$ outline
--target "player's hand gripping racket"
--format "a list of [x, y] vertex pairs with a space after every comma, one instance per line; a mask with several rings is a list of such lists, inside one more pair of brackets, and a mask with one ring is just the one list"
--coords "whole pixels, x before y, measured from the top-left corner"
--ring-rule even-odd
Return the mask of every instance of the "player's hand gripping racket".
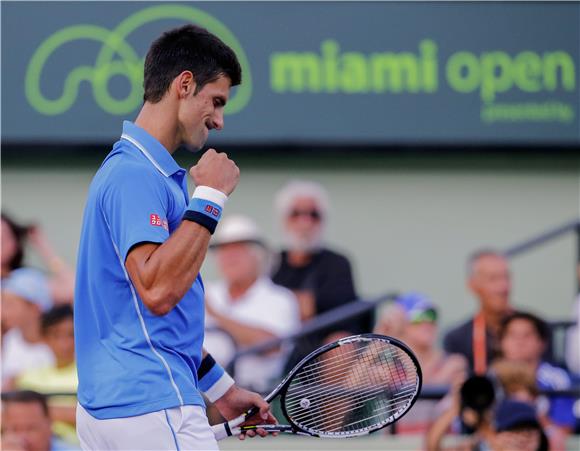
[[251, 430], [261, 428], [269, 432], [281, 432], [331, 438], [350, 437], [368, 434], [395, 422], [412, 407], [421, 390], [422, 378], [420, 366], [412, 351], [403, 343], [391, 337], [373, 334], [364, 334], [345, 338], [319, 348], [304, 358], [264, 400], [270, 402], [279, 395], [282, 411], [289, 424], [239, 426], [258, 411], [256, 407], [235, 419], [212, 427], [217, 440]]

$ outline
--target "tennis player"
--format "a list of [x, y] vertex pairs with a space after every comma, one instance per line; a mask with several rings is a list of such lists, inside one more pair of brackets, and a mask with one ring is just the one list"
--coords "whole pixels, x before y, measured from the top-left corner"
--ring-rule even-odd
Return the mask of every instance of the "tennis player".
[[116, 142], [91, 183], [84, 215], [79, 249], [75, 298], [75, 332], [79, 379], [77, 417], [77, 428], [82, 447], [90, 450], [133, 449], [214, 450], [218, 448], [205, 414], [203, 392], [227, 420], [254, 406], [260, 407], [258, 422], [275, 423], [266, 403], [258, 394], [239, 388], [209, 354], [202, 350], [204, 318], [204, 290], [199, 271], [206, 254], [210, 237], [219, 222], [225, 202], [239, 181], [239, 169], [225, 154], [209, 149], [189, 171], [197, 188], [189, 200], [185, 170], [178, 166], [171, 154], [182, 144], [194, 152], [203, 146], [211, 129], [219, 130], [224, 126], [223, 112], [231, 87], [241, 83], [241, 69], [234, 52], [215, 36], [196, 26], [188, 25], [165, 33], [153, 43], [146, 57], [144, 73], [144, 103], [135, 123], [125, 122], [120, 140]]

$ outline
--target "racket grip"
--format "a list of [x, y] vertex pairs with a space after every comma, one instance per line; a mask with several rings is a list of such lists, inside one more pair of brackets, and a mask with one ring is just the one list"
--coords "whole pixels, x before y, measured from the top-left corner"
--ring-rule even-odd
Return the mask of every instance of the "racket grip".
[[244, 421], [254, 415], [259, 412], [259, 407], [255, 406], [250, 409], [244, 414]]
[[212, 426], [212, 430], [214, 434], [216, 441], [219, 441], [224, 439], [232, 435], [231, 429], [229, 428], [228, 423], [221, 423], [216, 425]]
[[233, 436], [232, 429], [238, 426], [244, 422], [248, 418], [259, 412], [259, 408], [255, 406], [249, 410], [245, 413], [234, 419], [233, 419], [228, 422], [222, 423], [212, 426], [212, 430], [217, 442], [229, 436]]
[[254, 408], [247, 412], [233, 419], [228, 422], [222, 423], [212, 426], [212, 430], [217, 442], [229, 436], [234, 435], [232, 429], [238, 426], [244, 422]]

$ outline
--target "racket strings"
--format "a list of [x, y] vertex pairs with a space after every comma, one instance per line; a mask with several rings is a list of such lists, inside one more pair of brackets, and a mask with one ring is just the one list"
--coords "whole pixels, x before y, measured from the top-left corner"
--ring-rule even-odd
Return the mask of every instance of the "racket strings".
[[394, 402], [391, 406], [381, 409], [381, 412], [373, 416], [366, 417], [364, 420], [357, 419], [356, 421], [350, 423], [344, 424], [344, 416], [342, 415], [336, 414], [332, 416], [326, 417], [323, 420], [313, 424], [312, 427], [320, 427], [322, 424], [328, 432], [337, 432], [343, 429], [348, 429], [348, 427], [356, 424], [360, 428], [360, 422], [373, 420], [372, 419], [377, 416], [386, 416], [386, 418], [390, 418], [392, 412], [400, 412], [400, 405], [404, 405], [407, 401]]
[[[325, 407], [333, 408], [342, 403], [346, 400], [350, 401], [350, 408], [358, 402], [365, 402], [371, 399], [384, 390], [381, 388], [375, 388], [364, 393], [358, 393], [354, 395], [350, 392], [342, 395], [333, 395], [331, 400], [326, 402]], [[289, 413], [300, 412], [300, 403], [296, 402], [292, 408], [287, 409]], [[299, 419], [309, 415], [308, 411], [301, 415], [297, 414], [294, 418]], [[314, 401], [309, 397], [310, 404], [315, 403], [321, 399], [314, 399]]]
[[[386, 389], [382, 386], [371, 386], [363, 388], [344, 387], [337, 384], [337, 380], [330, 384], [326, 383], [319, 388], [313, 390], [309, 387], [305, 387], [304, 389], [292, 393], [292, 397], [296, 399], [290, 399], [286, 404], [295, 406], [299, 404], [299, 397], [302, 396], [304, 400], [306, 396], [310, 403], [317, 402], [331, 394], [334, 401], [341, 398], [339, 397], [351, 397], [360, 394], [366, 394], [365, 389], [372, 393], [377, 392], [382, 392]], [[411, 385], [404, 385], [397, 388], [397, 392], [400, 393], [410, 387], [415, 388], [416, 385], [414, 381]], [[292, 407], [287, 410], [291, 411]]]
[[361, 354], [368, 351], [363, 347], [357, 347], [354, 349], [348, 350], [342, 350], [338, 354], [338, 348], [333, 349], [329, 352], [335, 352], [337, 355], [331, 356], [323, 354], [319, 356], [315, 359], [308, 363], [301, 369], [300, 374], [308, 373], [308, 369], [316, 368], [318, 366], [322, 364], [326, 364], [330, 363], [334, 360], [341, 360], [345, 361], [348, 356], [356, 354]]
[[[397, 412], [402, 412], [400, 408], [401, 407], [393, 408], [384, 407], [383, 409], [378, 409], [374, 412], [380, 412], [372, 416], [367, 417], [365, 420], [369, 421], [376, 417], [380, 416], [382, 417], [386, 413], [395, 412], [395, 414], [391, 416], [398, 417], [396, 415]], [[340, 428], [344, 428], [355, 424], [359, 422], [361, 420], [357, 420], [357, 421], [350, 423], [346, 425], [340, 425]], [[402, 401], [397, 404], [401, 404], [404, 402]]]
[[[361, 395], [372, 394], [384, 391], [384, 387], [365, 387], [364, 389], [356, 390], [352, 388], [346, 388], [338, 386], [335, 384], [327, 385], [323, 388], [308, 393], [308, 397], [303, 399], [308, 399], [311, 403], [327, 397], [331, 394], [334, 401], [343, 397], [349, 397]], [[300, 399], [297, 397], [296, 399], [292, 399], [287, 402], [288, 406], [292, 403], [293, 407], [299, 404]], [[399, 393], [403, 392], [407, 387], [403, 387], [397, 391]], [[409, 386], [414, 389], [415, 385]], [[302, 394], [306, 396], [306, 393]], [[289, 411], [292, 410], [290, 407]]]
[[297, 425], [314, 432], [342, 434], [373, 428], [401, 415], [414, 398], [419, 383], [416, 365], [406, 352], [386, 341], [367, 341], [360, 344], [348, 344], [334, 348], [320, 355], [313, 361], [307, 364], [296, 374], [287, 391], [285, 402], [288, 414]]
[[[357, 361], [365, 352], [369, 352], [364, 349], [357, 349], [353, 351], [349, 351], [346, 353], [320, 360], [315, 361], [305, 366], [295, 378], [297, 382], [305, 379], [307, 380], [313, 374], [317, 374], [322, 370], [328, 367], [340, 374], [344, 368], [352, 365], [352, 357], [356, 357]], [[390, 357], [395, 355], [395, 353], [391, 353], [385, 356]], [[343, 361], [337, 363], [338, 360]]]
[[[365, 424], [365, 419], [358, 419], [345, 425], [345, 422], [351, 412], [364, 406], [375, 397], [371, 397], [354, 400], [349, 400], [349, 405], [347, 410], [338, 408], [336, 404], [326, 405], [320, 412], [316, 410], [316, 416], [312, 416], [312, 418], [308, 418], [312, 413], [293, 416], [294, 421], [302, 423], [306, 421], [310, 421], [309, 428], [323, 429], [327, 431], [338, 431], [352, 425], [357, 425], [357, 429], [368, 427], [376, 426], [376, 423]], [[390, 399], [388, 403], [380, 408], [375, 408], [372, 412], [376, 414], [370, 418], [377, 416], [385, 416], [384, 421], [389, 420], [392, 412], [401, 412], [404, 407], [409, 403], [409, 395], [414, 393], [416, 389], [411, 389], [406, 393], [394, 398]]]
[[[351, 351], [342, 355], [332, 357], [322, 361], [314, 362], [304, 367], [304, 368], [295, 378], [296, 385], [303, 382], [312, 382], [313, 375], [318, 375], [322, 372], [324, 372], [324, 377], [329, 378], [336, 377], [337, 380], [344, 379], [349, 376], [349, 372], [343, 371], [347, 368], [352, 368], [352, 359], [354, 352], [358, 353], [355, 360], [359, 362], [359, 358], [366, 350], [358, 350], [356, 351]], [[413, 374], [415, 372], [413, 362], [407, 362], [408, 367]], [[386, 358], [392, 357], [396, 355], [395, 353], [385, 353]], [[299, 390], [293, 391], [294, 386], [289, 389], [291, 390], [293, 395], [299, 394]], [[337, 359], [344, 360], [342, 363], [337, 362]], [[304, 390], [308, 390], [311, 388], [307, 385]], [[345, 359], [347, 356], [351, 358]]]
[[[366, 353], [367, 360], [377, 359], [376, 354], [378, 353], [373, 354], [373, 357], [369, 357], [370, 354], [369, 349], [363, 347], [353, 350], [344, 352], [332, 357], [326, 357], [322, 359], [320, 357], [316, 360], [307, 364], [296, 377], [296, 381], [312, 373], [317, 373], [326, 366], [338, 369], [340, 368], [340, 363], [335, 362], [339, 360], [343, 361], [344, 366], [350, 365], [354, 362], [360, 362], [360, 357], [364, 358]], [[389, 349], [393, 352], [385, 352], [380, 355], [380, 358], [385, 359], [396, 356], [402, 356], [407, 357], [407, 355], [394, 346]], [[414, 364], [407, 358], [406, 360], [411, 363], [411, 364], [414, 369]], [[368, 361], [364, 363], [374, 363]], [[331, 351], [336, 351], [335, 349]]]
[[[334, 407], [341, 404], [345, 400], [350, 400], [352, 405], [354, 402], [365, 402], [376, 397], [377, 394], [384, 393], [384, 388], [380, 387], [369, 390], [362, 393], [357, 393], [353, 395], [352, 393], [334, 396], [325, 403], [325, 406]], [[406, 396], [415, 391], [415, 386], [410, 386], [403, 390], [397, 392], [396, 395], [391, 397], [389, 401], [392, 402]], [[300, 414], [307, 414], [301, 407], [299, 402], [295, 402], [287, 409], [289, 413], [296, 413], [296, 418], [300, 418]], [[313, 403], [317, 403], [316, 399]]]
[[[340, 383], [349, 378], [350, 374], [345, 368], [352, 368], [352, 362], [348, 361], [338, 365], [335, 361], [328, 365], [332, 370], [324, 373], [324, 378], [332, 380], [336, 385], [326, 383], [317, 391], [312, 389], [312, 384], [316, 382], [314, 375], [319, 373], [324, 367], [320, 366], [318, 371], [306, 371], [297, 376], [295, 380], [297, 384], [293, 384], [287, 392], [293, 396], [298, 396], [306, 394], [308, 392], [311, 396], [319, 393], [323, 395], [325, 391], [331, 391], [335, 392], [348, 390], [348, 387], [341, 387]], [[405, 373], [414, 375], [415, 371], [413, 363], [409, 361], [404, 365]], [[397, 378], [391, 373], [391, 380], [397, 379], [400, 385], [395, 388], [401, 390], [403, 384], [409, 381]], [[373, 381], [369, 381], [369, 386]]]
[[[333, 379], [334, 385], [332, 385], [327, 383], [322, 386], [327, 388], [322, 388], [317, 391], [312, 389], [311, 384], [303, 383], [310, 381], [305, 381], [304, 378], [297, 379], [297, 383], [302, 384], [293, 386], [292, 389], [296, 386], [296, 390], [292, 390], [291, 395], [294, 396], [299, 396], [307, 392], [311, 394], [323, 393], [325, 391], [343, 391], [348, 390], [348, 387], [341, 387], [339, 383], [348, 378], [348, 373], [344, 371], [344, 367], [350, 367], [350, 365], [345, 365], [340, 368], [334, 368], [332, 373], [325, 374], [329, 379]], [[405, 367], [405, 371], [414, 371], [414, 365], [408, 363]], [[401, 383], [409, 382], [405, 380]], [[398, 389], [402, 389], [402, 387], [397, 387]]]
[[[406, 402], [408, 397], [409, 393], [411, 393], [415, 390], [413, 389], [396, 397], [390, 399], [390, 404], [395, 405], [401, 402]], [[362, 398], [348, 406], [351, 410], [363, 405], [371, 398]], [[299, 420], [305, 418], [310, 414], [297, 415], [292, 419]], [[332, 410], [335, 406], [335, 405], [330, 404], [324, 407], [328, 407]], [[331, 419], [330, 415], [324, 420]], [[338, 414], [338, 410], [337, 412], [336, 417]], [[376, 396], [376, 391], [375, 394]]]

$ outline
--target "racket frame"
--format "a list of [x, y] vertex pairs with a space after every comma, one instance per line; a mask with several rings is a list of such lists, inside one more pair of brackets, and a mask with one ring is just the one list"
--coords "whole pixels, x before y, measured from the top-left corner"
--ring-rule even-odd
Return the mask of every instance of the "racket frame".
[[[282, 412], [292, 428], [300, 432], [305, 433], [311, 436], [329, 438], [339, 438], [361, 436], [369, 434], [392, 424], [407, 413], [415, 403], [421, 391], [422, 385], [422, 373], [420, 365], [417, 358], [407, 345], [400, 341], [392, 337], [377, 334], [367, 333], [346, 337], [323, 346], [310, 353], [300, 361], [274, 391], [274, 397], [280, 392], [280, 401]], [[374, 341], [377, 340], [386, 342], [403, 350], [411, 359], [417, 371], [417, 375], [418, 383], [412, 396], [411, 402], [405, 410], [401, 412], [396, 412], [392, 416], [392, 420], [385, 423], [379, 427], [361, 431], [357, 433], [348, 432], [327, 434], [312, 431], [295, 423], [287, 411], [285, 402], [287, 391], [293, 377], [307, 362], [332, 349], [348, 344], [364, 341]]]
[[[408, 346], [396, 338], [372, 333], [366, 333], [343, 338], [316, 349], [302, 359], [286, 376], [263, 400], [269, 403], [280, 394], [280, 403], [283, 414], [290, 425], [264, 425], [238, 426], [260, 410], [256, 407], [228, 422], [212, 426], [217, 440], [246, 431], [262, 428], [268, 432], [280, 432], [328, 438], [341, 438], [367, 435], [392, 424], [406, 414], [412, 407], [420, 394], [422, 386], [422, 371], [417, 358]], [[310, 361], [329, 350], [348, 344], [364, 341], [375, 341], [377, 340], [386, 342], [399, 348], [409, 356], [417, 371], [417, 382], [410, 403], [405, 410], [396, 412], [392, 415], [390, 420], [379, 426], [357, 432], [341, 432], [330, 434], [321, 433], [306, 429], [295, 423], [287, 412], [285, 402], [287, 391], [294, 376], [298, 372]]]

